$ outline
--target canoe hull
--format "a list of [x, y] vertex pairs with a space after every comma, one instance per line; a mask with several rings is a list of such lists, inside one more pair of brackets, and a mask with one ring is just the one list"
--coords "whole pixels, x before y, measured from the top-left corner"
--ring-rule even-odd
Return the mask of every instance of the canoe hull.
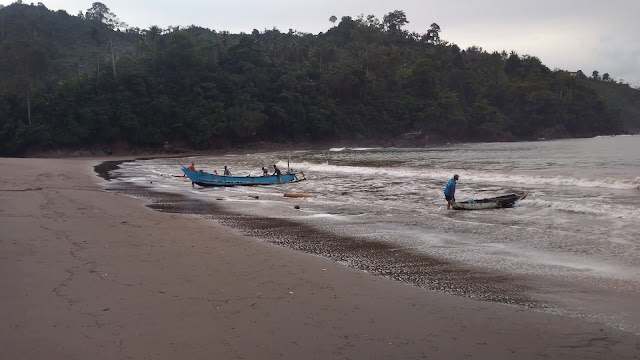
[[182, 170], [189, 179], [195, 184], [208, 187], [213, 186], [221, 187], [240, 186], [267, 185], [296, 182], [305, 180], [304, 175], [302, 179], [299, 179], [296, 172], [287, 173], [283, 174], [279, 177], [274, 175], [266, 176], [259, 176], [255, 177], [249, 176], [245, 177], [237, 176], [225, 176], [212, 174], [201, 171], [193, 171], [183, 166]]
[[524, 199], [526, 196], [526, 194], [511, 194], [502, 196], [491, 198], [476, 200], [472, 200], [464, 202], [452, 202], [453, 209], [458, 210], [480, 210], [487, 209], [508, 208], [513, 206], [516, 201]]

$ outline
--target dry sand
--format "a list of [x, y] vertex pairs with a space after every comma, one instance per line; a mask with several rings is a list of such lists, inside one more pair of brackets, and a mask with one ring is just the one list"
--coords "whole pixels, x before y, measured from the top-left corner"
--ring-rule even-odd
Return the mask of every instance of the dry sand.
[[585, 321], [493, 303], [487, 303], [435, 293], [345, 267], [331, 261], [245, 237], [210, 220], [190, 216], [156, 212], [147, 208], [142, 200], [102, 191], [92, 167], [101, 159], [0, 159], [0, 359], [505, 359], [637, 359], [640, 355], [639, 337]]

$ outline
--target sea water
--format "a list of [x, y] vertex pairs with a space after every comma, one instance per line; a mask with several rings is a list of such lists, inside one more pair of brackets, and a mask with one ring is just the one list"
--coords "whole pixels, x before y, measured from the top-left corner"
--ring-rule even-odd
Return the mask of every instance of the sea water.
[[[319, 151], [285, 151], [138, 160], [121, 164], [106, 187], [117, 191], [133, 187], [145, 190], [136, 193], [155, 194], [156, 208], [205, 215], [239, 229], [251, 237], [326, 257], [377, 275], [454, 295], [499, 302], [578, 317], [640, 333], [640, 162], [640, 135], [550, 141], [498, 143], [451, 144], [418, 148], [336, 148]], [[218, 188], [193, 186], [187, 178], [182, 177], [181, 166], [191, 162], [204, 171], [221, 173], [225, 165], [237, 176], [260, 176], [262, 167], [296, 170], [307, 179], [297, 183], [263, 186]], [[455, 199], [461, 201], [518, 193], [528, 194], [512, 208], [474, 211], [447, 211], [443, 192], [445, 184], [455, 174], [459, 175]], [[163, 207], [162, 193], [182, 195], [171, 206]], [[306, 193], [314, 197], [286, 198], [283, 193]], [[200, 210], [192, 211], [194, 202], [199, 203]]]

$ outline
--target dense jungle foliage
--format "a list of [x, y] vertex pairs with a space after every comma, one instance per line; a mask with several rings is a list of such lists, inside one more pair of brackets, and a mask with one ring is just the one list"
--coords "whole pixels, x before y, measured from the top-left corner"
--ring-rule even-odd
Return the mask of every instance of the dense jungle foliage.
[[[206, 149], [259, 142], [298, 143], [353, 141], [362, 143], [422, 145], [439, 141], [493, 141], [617, 134], [640, 128], [638, 91], [625, 84], [610, 83], [576, 72], [549, 69], [534, 56], [503, 52], [489, 53], [474, 47], [463, 50], [441, 39], [441, 29], [435, 22], [423, 35], [402, 29], [409, 21], [403, 11], [397, 10], [385, 15], [382, 21], [373, 16], [331, 18], [326, 32], [315, 35], [275, 29], [236, 35], [195, 26], [140, 29], [125, 26], [103, 3], [95, 3], [84, 13], [73, 16], [63, 11], [49, 11], [44, 4], [26, 5], [19, 1], [0, 9], [0, 155], [18, 155], [29, 149], [82, 148], [125, 144], [132, 147], [159, 148], [172, 144], [194, 149]], [[621, 103], [605, 102], [611, 85], [631, 100]]]

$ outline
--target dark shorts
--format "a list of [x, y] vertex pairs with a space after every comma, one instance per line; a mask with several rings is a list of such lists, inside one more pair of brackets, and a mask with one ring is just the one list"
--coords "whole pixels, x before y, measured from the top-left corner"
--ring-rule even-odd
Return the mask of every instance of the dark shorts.
[[446, 195], [445, 194], [445, 199], [448, 201], [450, 201], [454, 199], [453, 197]]

